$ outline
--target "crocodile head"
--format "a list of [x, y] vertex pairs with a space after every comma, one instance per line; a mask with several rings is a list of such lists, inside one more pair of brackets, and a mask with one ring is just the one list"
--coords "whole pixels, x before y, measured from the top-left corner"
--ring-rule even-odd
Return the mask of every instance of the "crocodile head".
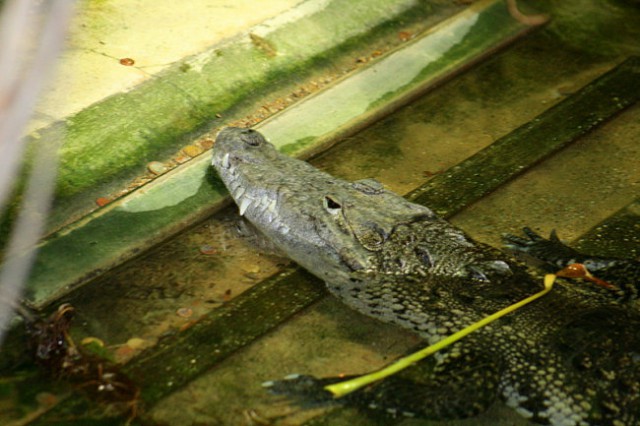
[[212, 163], [244, 216], [280, 249], [295, 261], [322, 279], [336, 285], [347, 284], [355, 272], [379, 269], [381, 256], [377, 255], [398, 226], [436, 216], [428, 208], [407, 202], [404, 198], [384, 189], [376, 180], [364, 180], [351, 183], [337, 179], [303, 162], [279, 153], [260, 133], [251, 129], [225, 128], [219, 134], [215, 144]]

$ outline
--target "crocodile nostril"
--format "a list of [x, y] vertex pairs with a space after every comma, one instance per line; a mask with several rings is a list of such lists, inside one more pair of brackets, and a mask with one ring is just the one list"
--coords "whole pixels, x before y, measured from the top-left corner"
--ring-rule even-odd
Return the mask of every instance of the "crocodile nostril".
[[263, 141], [264, 141], [264, 137], [258, 132], [252, 129], [244, 129], [241, 133], [241, 139], [247, 144], [251, 146], [260, 146]]

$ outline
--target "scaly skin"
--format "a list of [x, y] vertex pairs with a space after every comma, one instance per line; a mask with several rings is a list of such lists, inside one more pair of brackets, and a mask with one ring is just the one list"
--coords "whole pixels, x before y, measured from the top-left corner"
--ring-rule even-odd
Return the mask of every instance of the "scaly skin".
[[[327, 283], [329, 290], [346, 304], [367, 315], [407, 328], [431, 343], [542, 289], [542, 278], [498, 250], [476, 242], [426, 208], [383, 189], [377, 181], [367, 180], [352, 183], [339, 180], [304, 163], [278, 153], [259, 133], [249, 129], [227, 128], [218, 134], [212, 162], [245, 217], [284, 253]], [[551, 293], [516, 312], [472, 334], [437, 356], [435, 368], [425, 362], [344, 398], [345, 402], [385, 413], [439, 419], [469, 417], [484, 411], [497, 397], [535, 423], [558, 425], [640, 425], [640, 316], [635, 309], [594, 284], [559, 282]], [[273, 391], [322, 399], [330, 399], [321, 387], [336, 380], [301, 376], [270, 384]], [[525, 249], [529, 240], [512, 237], [511, 246]]]

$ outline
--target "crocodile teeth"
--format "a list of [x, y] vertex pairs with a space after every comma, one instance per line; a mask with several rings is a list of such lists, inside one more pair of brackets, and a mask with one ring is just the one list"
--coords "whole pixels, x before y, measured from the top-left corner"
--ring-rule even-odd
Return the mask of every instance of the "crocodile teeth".
[[259, 209], [259, 213], [263, 215], [264, 219], [266, 219], [267, 223], [272, 223], [276, 216], [276, 212], [275, 208], [277, 203], [275, 199], [272, 199], [267, 196], [263, 196], [260, 201], [258, 208]]
[[256, 201], [256, 213], [258, 214], [263, 213], [266, 208], [268, 204], [268, 198], [265, 196], [263, 196], [263, 197]]
[[228, 153], [226, 153], [223, 158], [221, 163], [222, 167], [226, 169], [230, 168], [230, 164], [229, 160], [230, 154]]
[[246, 211], [251, 204], [252, 200], [249, 198], [244, 198], [240, 203], [239, 208], [239, 212], [240, 216], [243, 216]]
[[276, 207], [277, 203], [275, 199], [271, 199], [267, 207], [267, 211], [273, 214], [277, 213], [276, 212]]
[[236, 190], [233, 191], [233, 197], [238, 201], [240, 201], [243, 194], [245, 193], [245, 189], [243, 187], [239, 186]]
[[227, 183], [227, 187], [230, 193], [235, 193], [238, 188], [242, 186], [241, 185], [237, 180], [234, 180]]

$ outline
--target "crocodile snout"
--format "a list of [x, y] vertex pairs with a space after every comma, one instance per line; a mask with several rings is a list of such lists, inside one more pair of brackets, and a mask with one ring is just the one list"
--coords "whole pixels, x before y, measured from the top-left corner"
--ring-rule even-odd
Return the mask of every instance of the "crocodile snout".
[[240, 134], [241, 140], [247, 145], [256, 147], [260, 145], [265, 142], [264, 138], [261, 134], [256, 131], [252, 129], [241, 129]]
[[226, 151], [235, 150], [239, 150], [244, 148], [259, 147], [267, 143], [266, 139], [260, 133], [253, 129], [248, 128], [228, 127], [221, 130], [218, 134], [215, 145], [220, 149]]

